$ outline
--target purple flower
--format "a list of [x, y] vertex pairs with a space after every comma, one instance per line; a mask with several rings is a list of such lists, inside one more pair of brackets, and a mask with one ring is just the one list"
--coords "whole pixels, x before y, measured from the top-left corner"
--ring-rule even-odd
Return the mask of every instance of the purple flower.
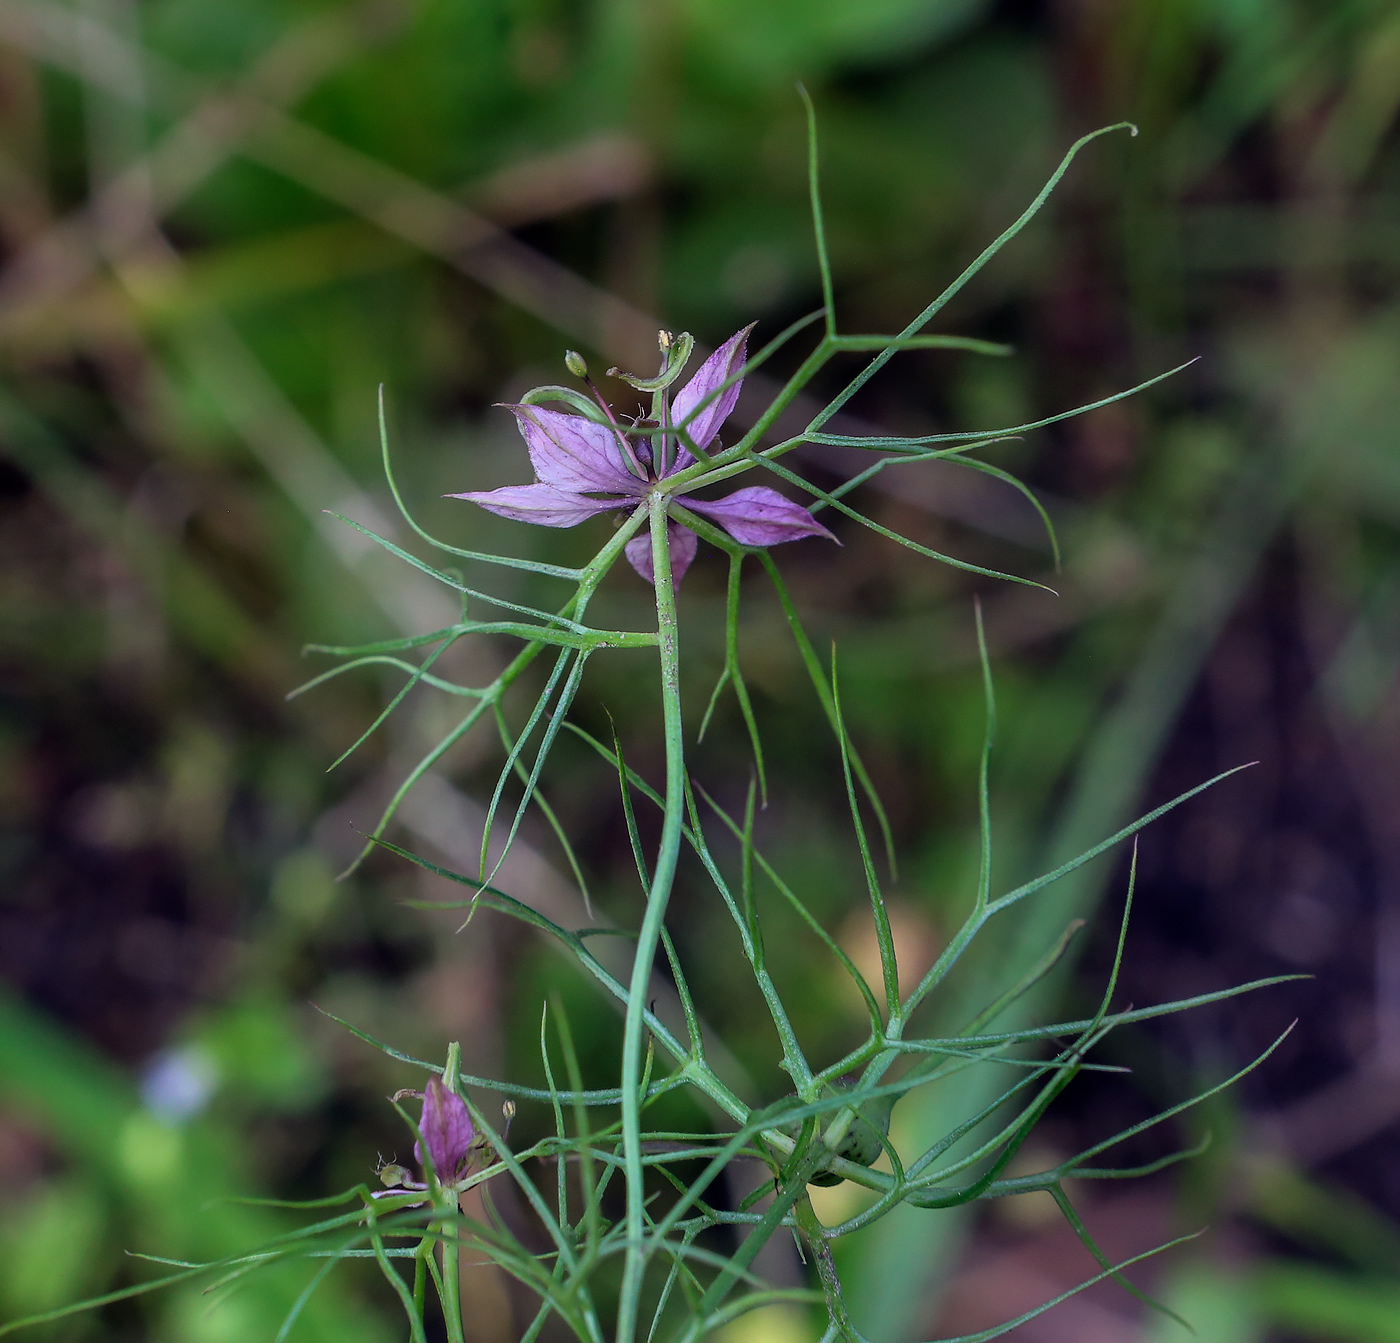
[[460, 1178], [469, 1159], [469, 1151], [475, 1136], [474, 1128], [466, 1106], [460, 1097], [443, 1085], [439, 1078], [430, 1079], [423, 1094], [423, 1105], [419, 1127], [422, 1143], [415, 1142], [414, 1155], [420, 1166], [425, 1166], [423, 1147], [425, 1143], [435, 1173], [440, 1183], [450, 1185]]
[[[536, 483], [447, 496], [470, 500], [501, 516], [540, 525], [569, 528], [601, 512], [632, 507], [648, 495], [654, 483], [693, 465], [696, 459], [678, 435], [666, 434], [631, 441], [620, 429], [588, 418], [525, 404], [507, 406], [515, 415], [535, 469]], [[806, 510], [770, 488], [752, 485], [710, 502], [683, 496], [685, 507], [713, 519], [744, 546], [768, 546], [809, 536], [835, 537]], [[710, 357], [670, 402], [667, 423], [683, 427], [688, 439], [703, 451], [709, 446], [740, 397], [741, 379], [696, 409], [744, 366], [749, 326], [734, 335]], [[673, 582], [678, 582], [695, 556], [698, 538], [687, 526], [673, 519], [667, 524]], [[629, 562], [649, 582], [654, 582], [650, 536], [643, 533], [625, 546]]]

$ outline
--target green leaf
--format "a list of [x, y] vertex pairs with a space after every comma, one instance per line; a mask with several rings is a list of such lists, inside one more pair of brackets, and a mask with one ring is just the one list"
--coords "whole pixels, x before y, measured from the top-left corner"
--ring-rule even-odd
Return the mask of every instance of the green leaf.
[[817, 486], [765, 456], [756, 456], [752, 461], [831, 506], [878, 534], [920, 554], [964, 571], [1036, 588], [1055, 594], [1054, 590], [1039, 582], [964, 561], [922, 545], [876, 522], [848, 505], [835, 495]]

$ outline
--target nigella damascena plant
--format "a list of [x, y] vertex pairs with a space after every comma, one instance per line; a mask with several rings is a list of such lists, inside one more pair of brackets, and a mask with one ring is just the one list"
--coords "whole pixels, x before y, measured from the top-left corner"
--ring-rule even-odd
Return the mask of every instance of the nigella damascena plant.
[[398, 1093], [395, 1099], [407, 1095], [422, 1096], [422, 1111], [418, 1126], [419, 1137], [414, 1146], [414, 1156], [420, 1168], [420, 1179], [414, 1180], [403, 1166], [392, 1164], [383, 1166], [378, 1174], [391, 1193], [401, 1190], [428, 1190], [434, 1177], [440, 1187], [450, 1189], [465, 1179], [470, 1171], [475, 1130], [465, 1103], [438, 1078], [433, 1076], [422, 1093], [414, 1091]]
[[[840, 333], [819, 208], [814, 114], [809, 105], [809, 178], [824, 306], [774, 339], [754, 364], [824, 319], [815, 344], [750, 431], [725, 448], [718, 439], [739, 400], [751, 327], [735, 333], [684, 382], [693, 339], [661, 335], [662, 369], [653, 379], [611, 372], [649, 398], [644, 419], [619, 416], [571, 352], [564, 363], [587, 387], [537, 386], [511, 406], [534, 468], [533, 482], [455, 495], [511, 520], [562, 529], [612, 511], [629, 515], [582, 568], [469, 549], [432, 537], [412, 515], [392, 475], [386, 419], [381, 418], [387, 485], [417, 541], [460, 559], [534, 574], [548, 609], [476, 588], [350, 519], [341, 520], [456, 594], [502, 608], [512, 620], [461, 619], [444, 629], [313, 649], [345, 659], [304, 686], [370, 664], [411, 674], [351, 752], [413, 691], [449, 694], [469, 707], [421, 756], [386, 806], [359, 859], [379, 847], [467, 890], [433, 908], [482, 910], [519, 922], [566, 952], [580, 977], [612, 997], [623, 1020], [616, 1051], [611, 1028], [582, 1042], [593, 1065], [616, 1070], [586, 1091], [563, 1004], [543, 1019], [539, 1048], [548, 1091], [472, 1076], [470, 1086], [520, 1096], [545, 1122], [533, 1140], [510, 1145], [511, 1100], [499, 1135], [462, 1096], [459, 1043], [424, 1087], [414, 1134], [417, 1170], [386, 1164], [373, 1195], [363, 1184], [329, 1201], [360, 1205], [268, 1243], [269, 1252], [180, 1267], [166, 1282], [305, 1257], [308, 1281], [277, 1336], [326, 1301], [312, 1291], [337, 1258], [374, 1258], [408, 1317], [410, 1338], [424, 1343], [430, 1288], [450, 1343], [463, 1343], [461, 1251], [493, 1261], [539, 1300], [534, 1326], [588, 1343], [698, 1343], [776, 1296], [753, 1277], [772, 1236], [795, 1236], [827, 1310], [825, 1337], [860, 1338], [850, 1301], [879, 1306], [869, 1332], [892, 1337], [898, 1317], [923, 1311], [922, 1285], [937, 1267], [902, 1251], [919, 1222], [875, 1227], [892, 1210], [933, 1218], [974, 1201], [1047, 1191], [1087, 1250], [1085, 1286], [1121, 1273], [1088, 1235], [1064, 1185], [1070, 1178], [1128, 1178], [1149, 1168], [1116, 1165], [1108, 1150], [1206, 1100], [1262, 1061], [1040, 1171], [1011, 1164], [1049, 1106], [1091, 1062], [1090, 1053], [1116, 1027], [1264, 987], [1272, 980], [1116, 1011], [1117, 959], [1092, 1017], [1053, 1022], [1007, 1019], [1063, 960], [1080, 919], [1051, 945], [1006, 958], [1002, 938], [985, 947], [981, 930], [1016, 904], [1040, 902], [1029, 927], [1050, 927], [1080, 896], [1052, 893], [1054, 884], [1233, 771], [1198, 785], [1043, 874], [998, 895], [988, 782], [996, 718], [992, 670], [979, 614], [973, 613], [985, 708], [976, 845], [981, 857], [962, 923], [912, 988], [906, 988], [881, 880], [895, 858], [885, 810], [842, 713], [835, 645], [828, 671], [768, 547], [810, 536], [835, 539], [807, 508], [762, 485], [704, 497], [755, 466], [908, 551], [984, 576], [1041, 584], [942, 554], [864, 514], [856, 488], [882, 470], [909, 470], [935, 459], [1017, 482], [974, 453], [1145, 389], [1161, 378], [1027, 424], [919, 435], [827, 433], [825, 426], [898, 353], [916, 348], [961, 357], [1011, 353], [984, 340], [923, 331], [953, 296], [1027, 224], [1093, 133], [1079, 140], [1015, 222], [896, 335]], [[844, 926], [859, 914], [833, 889], [809, 909], [803, 879], [788, 881], [755, 837], [755, 808], [766, 791], [757, 711], [745, 687], [739, 628], [755, 556], [782, 614], [832, 737], [833, 795], [849, 808], [849, 857], [864, 873], [880, 976], [872, 983], [821, 922], [825, 909]], [[552, 748], [567, 726], [600, 758], [576, 757], [571, 789], [615, 782], [640, 881], [629, 899], [619, 887], [615, 926], [572, 930], [534, 907], [501, 864], [535, 807], [553, 829], [588, 900], [566, 822], [543, 802]], [[402, 801], [476, 725], [499, 730], [501, 751], [474, 866], [457, 873], [395, 844], [386, 834]], [[707, 1058], [707, 999], [736, 975], [751, 980], [782, 1050], [783, 1101], [756, 1109]], [[648, 782], [623, 755], [570, 718], [587, 663], [601, 691], [635, 658], [652, 657], [660, 712], [640, 703], [633, 737], [653, 731], [664, 752], [664, 781]], [[747, 726], [756, 773], [740, 815], [707, 789], [745, 762], [694, 758], [689, 748], [727, 688]], [[783, 996], [804, 993], [813, 975], [846, 974], [867, 1015], [865, 1041], [832, 1061], [836, 1038]], [[655, 598], [655, 626], [616, 630], [589, 623], [589, 603], [623, 551]], [[702, 872], [739, 937], [701, 944], [667, 927], [676, 880], [699, 884]], [[729, 555], [723, 638], [716, 625], [718, 603], [680, 612], [673, 587], [693, 560], [701, 536]], [[756, 446], [826, 364], [866, 353], [865, 366], [790, 439]], [[758, 872], [836, 959], [767, 961], [770, 901], [756, 896]], [[780, 460], [809, 442], [873, 454], [864, 469], [829, 494]], [[464, 640], [504, 640], [510, 656], [465, 657], [461, 666], [492, 668], [481, 684], [450, 680], [438, 655]], [[704, 717], [688, 713], [691, 677], [680, 672], [723, 644], [725, 659]], [[727, 1167], [735, 1161], [764, 1164], [766, 1206], [728, 1201]], [[866, 1190], [837, 1222], [819, 1219], [809, 1190], [846, 1181]], [[830, 1243], [855, 1234], [878, 1237], [847, 1262], [868, 1267], [848, 1294]], [[928, 1012], [956, 968], [956, 1014], [969, 1023], [953, 1040]], [[511, 1190], [528, 1236], [494, 1214], [491, 1181]], [[603, 964], [593, 934], [605, 932], [631, 969]], [[522, 781], [504, 841], [492, 832], [516, 778]], [[486, 1222], [461, 1210], [458, 1194], [479, 1183]], [[1018, 1327], [1072, 1293], [1063, 1293], [977, 1338]], [[143, 1282], [57, 1313], [103, 1305], [154, 1286]], [[557, 1037], [571, 1084], [560, 1088], [549, 1027]], [[886, 837], [888, 868], [868, 832], [872, 813]], [[691, 1094], [684, 1109], [653, 1108], [670, 1093]], [[528, 693], [537, 657], [554, 665]], [[956, 1126], [939, 1136], [930, 1121], [945, 1114]], [[713, 957], [735, 957], [717, 979]], [[950, 1110], [946, 1078], [959, 1074]]]
[[[591, 384], [602, 419], [556, 411], [529, 402], [505, 406], [514, 413], [535, 470], [535, 483], [453, 494], [513, 520], [554, 527], [570, 527], [605, 511], [635, 508], [657, 484], [696, 464], [694, 449], [705, 453], [739, 400], [751, 323], [717, 349], [672, 399], [669, 387], [682, 371], [692, 343], [688, 333], [676, 338], [661, 332], [661, 349], [667, 361], [659, 378], [646, 380], [623, 375], [633, 386], [654, 392], [653, 419], [626, 426]], [[750, 486], [714, 500], [699, 500], [680, 490], [686, 508], [713, 520], [744, 546], [765, 547], [810, 536], [836, 539], [807, 509], [765, 486]], [[698, 538], [684, 523], [671, 516], [667, 527], [673, 581], [678, 583], [695, 556]], [[627, 559], [644, 579], [654, 583], [651, 539], [643, 533], [626, 546]], [[586, 376], [584, 362], [572, 353], [566, 362], [571, 370]]]

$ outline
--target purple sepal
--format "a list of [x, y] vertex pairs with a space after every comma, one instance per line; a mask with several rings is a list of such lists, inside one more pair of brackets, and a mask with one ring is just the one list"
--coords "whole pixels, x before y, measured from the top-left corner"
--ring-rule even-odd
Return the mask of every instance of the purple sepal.
[[704, 502], [686, 497], [683, 501], [685, 507], [715, 520], [738, 541], [745, 545], [765, 547], [809, 536], [819, 536], [836, 541], [832, 533], [816, 520], [808, 510], [768, 487], [754, 486], [740, 489], [718, 500]]
[[[698, 538], [695, 533], [675, 520], [667, 519], [667, 533], [673, 586], [678, 584], [696, 555], [698, 544]], [[651, 535], [647, 530], [629, 542], [625, 548], [626, 557], [638, 573], [650, 584], [655, 585]]]
[[441, 1183], [451, 1183], [457, 1179], [466, 1163], [475, 1134], [467, 1107], [460, 1097], [447, 1089], [439, 1078], [433, 1077], [424, 1091], [422, 1112], [419, 1128], [423, 1143], [415, 1143], [414, 1154], [421, 1168], [425, 1164], [422, 1144], [426, 1143], [435, 1174]]
[[[742, 386], [742, 379], [727, 388], [698, 413], [692, 413], [702, 401], [742, 368], [745, 362], [747, 337], [757, 323], [752, 323], [733, 336], [709, 357], [673, 399], [671, 410], [670, 424], [683, 426], [691, 441], [704, 450], [714, 438], [722, 424], [737, 404]], [[668, 475], [692, 465], [696, 459], [689, 450], [680, 445]]]
[[512, 520], [559, 528], [571, 527], [599, 513], [617, 508], [622, 501], [615, 499], [597, 499], [560, 489], [548, 484], [535, 484], [502, 487], [491, 491], [472, 491], [444, 496], [472, 501], [492, 512]]
[[578, 415], [571, 415], [534, 405], [512, 404], [506, 406], [516, 417], [539, 482], [568, 493], [604, 492], [640, 494], [646, 485], [628, 468], [618, 434], [611, 427]]

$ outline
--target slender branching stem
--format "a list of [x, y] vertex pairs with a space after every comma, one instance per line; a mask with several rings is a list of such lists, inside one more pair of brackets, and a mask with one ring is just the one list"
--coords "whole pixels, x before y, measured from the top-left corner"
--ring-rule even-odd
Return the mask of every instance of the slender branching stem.
[[[450, 1216], [441, 1223], [442, 1285], [442, 1307], [449, 1343], [465, 1343], [463, 1328], [460, 1295], [460, 1249], [455, 1218]], [[457, 1212], [454, 1199], [453, 1213]]]
[[625, 1019], [621, 1076], [621, 1096], [627, 1193], [626, 1226], [627, 1246], [617, 1334], [619, 1343], [630, 1343], [634, 1336], [646, 1256], [644, 1242], [644, 1187], [641, 1139], [641, 1085], [644, 1015], [651, 974], [676, 870], [685, 813], [685, 772], [679, 674], [679, 633], [667, 527], [667, 496], [657, 491], [649, 500], [666, 770], [662, 834], [632, 968]]

